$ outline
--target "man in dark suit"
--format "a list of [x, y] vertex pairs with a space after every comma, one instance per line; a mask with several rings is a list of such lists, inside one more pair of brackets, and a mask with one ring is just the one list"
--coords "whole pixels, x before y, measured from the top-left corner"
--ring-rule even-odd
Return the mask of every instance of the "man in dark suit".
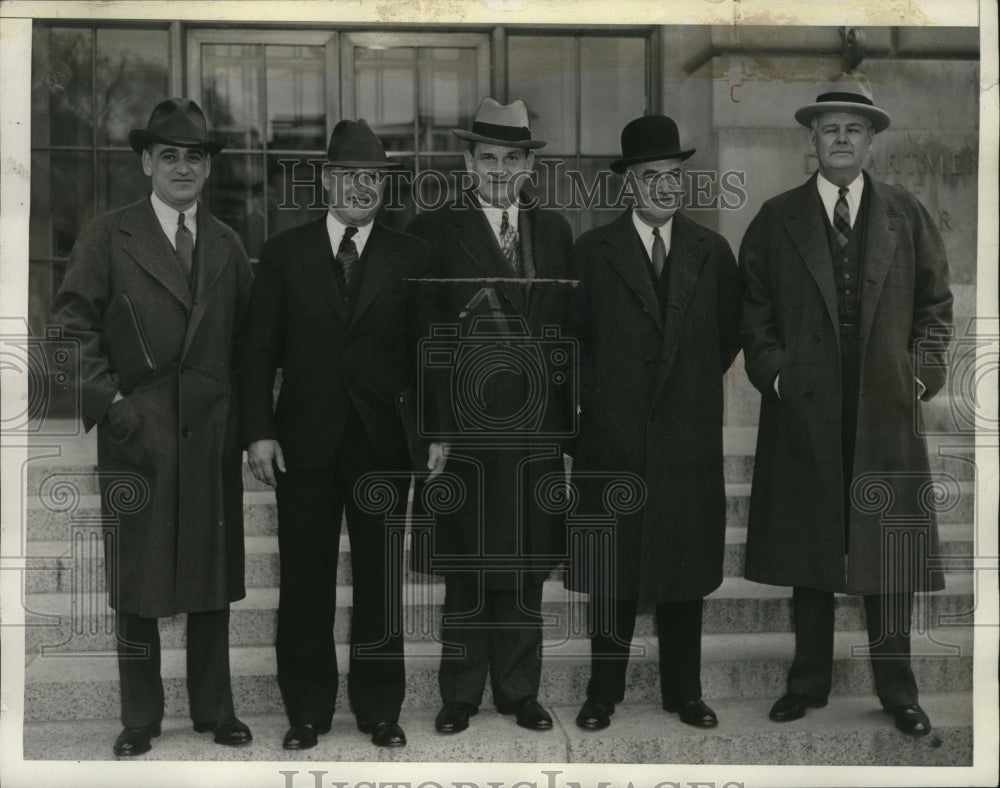
[[[241, 393], [243, 428], [250, 466], [257, 478], [276, 487], [280, 561], [280, 593], [276, 650], [279, 682], [290, 724], [282, 745], [287, 749], [307, 749], [330, 729], [339, 679], [333, 639], [337, 563], [341, 522], [345, 509], [351, 549], [353, 598], [348, 696], [359, 727], [378, 746], [403, 746], [407, 742], [398, 721], [405, 685], [401, 612], [401, 542], [387, 524], [389, 512], [373, 514], [373, 501], [362, 499], [362, 478], [382, 474], [392, 514], [405, 513], [411, 461], [394, 398], [414, 383], [416, 343], [429, 324], [430, 290], [414, 281], [433, 273], [430, 251], [422, 241], [372, 221], [381, 204], [385, 172], [391, 167], [382, 145], [365, 121], [340, 121], [332, 132], [322, 176], [331, 206], [323, 218], [272, 236], [264, 247], [253, 290], [244, 348]], [[271, 402], [275, 373], [280, 366], [283, 378], [276, 406]]]
[[439, 432], [451, 441], [432, 444], [430, 466], [439, 471], [447, 457], [447, 471], [459, 478], [467, 496], [457, 510], [436, 519], [429, 571], [444, 574], [446, 583], [439, 682], [443, 705], [434, 725], [441, 734], [463, 731], [479, 707], [489, 673], [494, 702], [501, 713], [514, 714], [517, 724], [533, 730], [550, 730], [552, 719], [538, 701], [542, 637], [540, 616], [543, 582], [565, 553], [562, 518], [541, 508], [533, 492], [543, 476], [563, 472], [562, 443], [572, 432], [572, 358], [558, 349], [566, 299], [566, 262], [571, 242], [570, 227], [560, 215], [531, 206], [519, 186], [533, 166], [533, 151], [546, 143], [531, 138], [526, 104], [518, 99], [505, 106], [488, 97], [481, 102], [471, 132], [460, 128], [453, 133], [470, 144], [464, 158], [473, 188], [462, 192], [453, 204], [418, 216], [408, 229], [432, 246], [443, 282], [439, 288], [439, 319], [454, 328], [455, 367], [447, 370], [423, 368], [430, 378], [443, 372], [465, 383], [449, 389], [438, 404]]
[[[930, 721], [920, 706], [909, 657], [909, 629], [914, 591], [943, 588], [941, 575], [927, 571], [926, 557], [939, 552], [933, 511], [925, 508], [920, 490], [931, 481], [926, 445], [915, 424], [916, 400], [926, 401], [944, 385], [944, 337], [952, 323], [952, 303], [945, 252], [940, 234], [924, 207], [904, 189], [874, 181], [862, 168], [876, 134], [889, 126], [889, 114], [874, 105], [870, 85], [860, 73], [843, 76], [794, 116], [810, 130], [811, 148], [818, 158], [819, 172], [805, 183], [766, 202], [746, 232], [740, 252], [744, 288], [741, 330], [748, 376], [762, 397], [747, 543], [746, 578], [760, 582], [794, 587], [795, 657], [788, 675], [786, 694], [770, 710], [772, 721], [800, 719], [808, 707], [825, 707], [831, 686], [835, 592], [863, 595], [876, 694], [901, 731], [914, 736], [929, 733]], [[878, 504], [884, 495], [892, 505], [893, 523]], [[925, 362], [918, 370], [915, 361], [918, 351]]]
[[681, 148], [676, 122], [665, 116], [645, 116], [628, 123], [621, 134], [622, 157], [610, 165], [615, 172], [624, 172], [637, 204], [617, 219], [583, 235], [572, 248], [570, 275], [580, 282], [571, 299], [570, 329], [580, 342], [581, 366], [580, 424], [573, 465], [573, 482], [580, 492], [579, 513], [604, 514], [614, 496], [604, 494], [617, 475], [638, 480], [635, 503], [617, 514], [609, 539], [581, 540], [593, 550], [571, 548], [570, 588], [589, 593], [588, 622], [592, 660], [587, 696], [575, 722], [586, 731], [607, 728], [616, 703], [623, 700], [630, 645], [639, 603], [655, 603], [663, 708], [694, 727], [715, 727], [717, 716], [702, 700], [700, 668], [703, 597], [722, 584], [725, 516], [722, 441], [723, 377], [738, 351], [739, 284], [735, 260], [726, 240], [678, 212], [684, 189], [684, 162], [695, 150]]
[[213, 731], [218, 744], [235, 745], [251, 741], [250, 729], [234, 716], [228, 654], [229, 603], [245, 596], [241, 464], [237, 414], [233, 394], [236, 355], [251, 285], [251, 269], [236, 233], [210, 215], [198, 199], [222, 143], [208, 138], [206, 120], [199, 106], [185, 98], [171, 98], [155, 106], [146, 128], [131, 131], [130, 141], [151, 181], [152, 193], [136, 203], [93, 220], [76, 242], [54, 309], [68, 336], [77, 338], [81, 344], [83, 417], [87, 429], [98, 426], [98, 467], [101, 473], [102, 499], [107, 504], [110, 484], [135, 482], [134, 496], [147, 504], [119, 514], [106, 559], [110, 604], [116, 611], [123, 730], [113, 747], [118, 756], [138, 755], [150, 750], [150, 739], [159, 735], [164, 701], [157, 619], [187, 612], [187, 683], [195, 731]]

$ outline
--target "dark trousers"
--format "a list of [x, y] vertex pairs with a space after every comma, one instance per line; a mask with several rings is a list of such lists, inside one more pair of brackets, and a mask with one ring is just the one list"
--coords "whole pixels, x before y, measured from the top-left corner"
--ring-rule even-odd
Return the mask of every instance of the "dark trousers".
[[[916, 704], [918, 696], [916, 683], [910, 664], [910, 626], [913, 597], [912, 592], [863, 596], [870, 655], [877, 695], [883, 706], [890, 709], [902, 705]], [[834, 632], [834, 598], [831, 592], [814, 589], [795, 587], [793, 593], [795, 636], [795, 657], [787, 678], [787, 691], [825, 702], [831, 689], [832, 677]]]
[[[700, 679], [702, 614], [703, 599], [656, 604], [661, 692], [663, 703], [672, 705], [701, 698], [702, 690]], [[618, 703], [624, 699], [629, 649], [636, 623], [637, 603], [632, 600], [617, 600], [591, 595], [588, 604], [588, 626], [591, 648], [591, 676], [587, 690], [587, 698], [608, 703]]]
[[542, 596], [542, 585], [521, 589], [495, 590], [484, 588], [483, 584], [449, 576], [447, 580], [442, 627], [442, 657], [439, 672], [439, 686], [443, 703], [462, 702], [478, 709], [489, 673], [494, 703], [502, 711], [524, 698], [537, 699], [541, 670], [542, 625], [540, 613]]
[[[311, 723], [325, 728], [333, 716], [339, 680], [333, 633], [336, 608], [336, 589], [341, 521], [346, 509], [353, 575], [353, 601], [347, 698], [358, 719], [373, 723], [397, 721], [405, 690], [401, 580], [403, 530], [391, 532], [384, 513], [374, 514], [361, 510], [354, 496], [355, 483], [367, 472], [386, 472], [356, 415], [350, 420], [335, 458], [323, 469], [290, 470], [279, 477], [276, 492], [279, 523], [280, 589], [276, 648], [278, 679], [289, 721], [293, 724]], [[396, 495], [396, 511], [405, 511], [409, 478], [386, 476]]]
[[[229, 608], [222, 610], [187, 613], [187, 685], [191, 719], [196, 723], [212, 723], [234, 716], [229, 665]], [[158, 619], [141, 617], [130, 613], [118, 613], [116, 617], [118, 658], [121, 694], [121, 718], [124, 726], [129, 727], [157, 724], [162, 721], [164, 709], [164, 690], [160, 673], [161, 655]]]

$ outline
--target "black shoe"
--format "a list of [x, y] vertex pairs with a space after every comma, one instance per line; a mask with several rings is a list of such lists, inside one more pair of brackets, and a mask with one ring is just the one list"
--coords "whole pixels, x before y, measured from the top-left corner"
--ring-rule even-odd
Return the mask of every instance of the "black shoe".
[[366, 722], [359, 721], [358, 726], [361, 731], [367, 733], [371, 732], [371, 740], [374, 745], [382, 747], [400, 747], [405, 746], [407, 742], [403, 729], [395, 722], [390, 722], [384, 721], [371, 725]]
[[467, 729], [469, 725], [469, 718], [477, 713], [478, 709], [462, 702], [452, 702], [444, 704], [435, 719], [435, 730], [440, 733], [447, 734], [458, 733]]
[[536, 699], [529, 697], [525, 697], [514, 703], [505, 706], [499, 710], [504, 714], [515, 714], [517, 725], [534, 730], [550, 730], [553, 725], [551, 717]]
[[330, 724], [322, 726], [309, 723], [292, 725], [284, 736], [282, 747], [287, 750], [300, 750], [312, 748], [318, 743], [318, 736], [330, 732]]
[[679, 712], [680, 720], [684, 723], [695, 727], [708, 728], [717, 726], [718, 720], [714, 711], [702, 699], [675, 703], [664, 702], [662, 707], [665, 711], [673, 713]]
[[821, 708], [827, 705], [827, 699], [817, 699], [795, 693], [787, 693], [772, 705], [769, 715], [770, 719], [777, 722], [786, 722], [804, 718], [807, 708]]
[[895, 727], [905, 734], [916, 737], [927, 735], [931, 729], [931, 724], [927, 715], [918, 704], [914, 704], [895, 707], [891, 709], [884, 709], [895, 718]]
[[146, 725], [133, 727], [125, 727], [116, 740], [113, 746], [114, 754], [120, 756], [135, 756], [148, 752], [151, 748], [151, 738], [160, 736], [161, 728], [159, 723]]
[[586, 700], [576, 718], [577, 727], [587, 730], [600, 730], [606, 728], [610, 725], [610, 717], [614, 712], [615, 704], [589, 699]]
[[221, 745], [232, 746], [238, 746], [250, 743], [253, 738], [249, 727], [234, 716], [224, 720], [210, 723], [195, 723], [193, 727], [196, 732], [206, 732], [210, 731], [214, 733], [214, 742]]

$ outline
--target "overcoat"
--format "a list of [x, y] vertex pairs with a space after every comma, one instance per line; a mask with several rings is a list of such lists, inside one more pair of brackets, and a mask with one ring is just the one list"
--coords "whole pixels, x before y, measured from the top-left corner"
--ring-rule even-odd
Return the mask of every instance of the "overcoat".
[[[927, 387], [921, 399], [927, 400], [944, 386], [944, 338], [952, 324], [952, 303], [944, 245], [935, 224], [918, 200], [902, 188], [877, 182], [864, 174], [869, 206], [860, 276], [860, 382], [852, 481], [843, 479], [841, 451], [842, 400], [837, 295], [822, 206], [814, 178], [766, 202], [747, 230], [740, 249], [743, 296], [741, 331], [748, 376], [762, 396], [748, 531], [746, 577], [759, 582], [860, 594], [943, 588], [941, 575], [927, 572], [926, 557], [938, 552], [938, 535], [928, 484], [931, 480], [925, 441], [918, 428], [918, 379]], [[845, 514], [845, 486], [853, 482], [851, 511]], [[780, 397], [771, 389], [777, 375]]]
[[[148, 197], [90, 222], [75, 244], [54, 308], [66, 334], [80, 341], [82, 414], [87, 430], [97, 425], [103, 511], [113, 524], [113, 548], [107, 556], [110, 601], [115, 610], [151, 617], [224, 608], [245, 595], [241, 464], [236, 389], [238, 347], [253, 276], [238, 236], [199, 203], [192, 286], [187, 282]], [[130, 296], [156, 368], [119, 402], [110, 405], [121, 384], [108, 357], [119, 357], [116, 346], [136, 340], [106, 331], [103, 318], [110, 301], [121, 293]], [[128, 409], [132, 428], [125, 436], [112, 433], [106, 415], [109, 407]], [[115, 475], [136, 482], [132, 494], [117, 484]]]
[[[735, 259], [726, 239], [678, 213], [674, 215], [667, 268], [666, 314], [661, 312], [643, 245], [634, 227], [630, 210], [618, 218], [583, 235], [572, 248], [571, 276], [581, 281], [571, 300], [570, 328], [582, 343], [580, 425], [573, 465], [573, 481], [581, 496], [574, 518], [612, 516], [611, 540], [594, 540], [595, 548], [585, 556], [575, 556], [568, 587], [608, 597], [658, 603], [702, 598], [722, 582], [725, 526], [725, 495], [722, 442], [723, 410], [723, 376], [738, 352], [739, 284]], [[620, 495], [609, 494], [608, 483], [618, 476], [626, 480]], [[641, 492], [628, 487], [628, 476], [639, 479]]]
[[[540, 505], [535, 492], [547, 477], [564, 472], [562, 452], [573, 431], [574, 359], [562, 330], [568, 293], [567, 260], [572, 241], [570, 226], [559, 213], [522, 205], [517, 215], [522, 259], [527, 270], [535, 272], [531, 286], [516, 281], [482, 210], [472, 200], [461, 201], [417, 216], [407, 229], [431, 245], [439, 268], [437, 312], [440, 327], [458, 332], [453, 340], [438, 334], [432, 342], [461, 349], [452, 368], [424, 369], [444, 384], [438, 386], [437, 425], [452, 436], [446, 471], [457, 476], [466, 496], [460, 508], [435, 516], [431, 571], [449, 572], [449, 568], [437, 560], [449, 556], [468, 568], [462, 575], [477, 583], [481, 576], [489, 589], [539, 585], [565, 557], [565, 530], [562, 516]], [[509, 354], [523, 353], [535, 363], [507, 365]], [[414, 551], [415, 569], [429, 571], [419, 551]], [[476, 386], [464, 387], [460, 380], [478, 380]]]

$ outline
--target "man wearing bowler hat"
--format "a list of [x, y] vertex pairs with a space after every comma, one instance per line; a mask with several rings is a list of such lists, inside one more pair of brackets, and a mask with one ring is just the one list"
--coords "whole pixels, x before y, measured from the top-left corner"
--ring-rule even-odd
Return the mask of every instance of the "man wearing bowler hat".
[[[910, 662], [910, 620], [914, 592], [942, 589], [941, 575], [927, 571], [927, 557], [939, 552], [934, 512], [920, 491], [931, 482], [926, 445], [915, 420], [919, 404], [941, 390], [945, 377], [943, 337], [952, 325], [952, 304], [944, 246], [936, 225], [920, 202], [904, 189], [875, 181], [863, 168], [875, 135], [889, 126], [889, 114], [874, 104], [869, 80], [857, 73], [842, 76], [794, 115], [809, 131], [810, 146], [818, 161], [818, 172], [805, 183], [766, 202], [747, 230], [740, 252], [743, 287], [742, 337], [748, 376], [762, 396], [747, 541], [746, 578], [764, 583], [793, 587], [795, 657], [788, 674], [786, 692], [771, 708], [770, 719], [786, 723], [827, 704], [833, 663], [834, 592], [862, 595], [877, 696], [900, 730], [915, 737], [930, 732], [930, 721], [920, 705]], [[875, 505], [883, 495], [891, 502], [892, 517]]]
[[235, 717], [231, 689], [228, 646], [229, 603], [245, 597], [241, 465], [235, 385], [237, 351], [251, 286], [251, 270], [242, 245], [232, 229], [217, 220], [197, 201], [223, 142], [209, 138], [203, 111], [187, 98], [170, 98], [155, 106], [146, 128], [131, 131], [130, 142], [151, 182], [152, 193], [135, 203], [95, 219], [77, 239], [54, 309], [67, 334], [80, 341], [82, 366], [81, 394], [85, 427], [98, 427], [98, 463], [104, 506], [129, 495], [135, 504], [107, 512], [116, 523], [105, 555], [110, 602], [116, 613], [123, 730], [113, 747], [118, 756], [146, 753], [160, 731], [164, 708], [157, 619], [187, 613], [187, 685], [194, 730], [213, 733], [216, 744], [237, 745], [252, 741], [249, 728]]
[[569, 588], [589, 593], [588, 625], [591, 649], [591, 676], [576, 724], [587, 731], [605, 728], [624, 694], [629, 651], [639, 604], [654, 606], [657, 625], [662, 706], [689, 726], [715, 727], [718, 717], [702, 699], [700, 668], [703, 597], [722, 584], [725, 516], [722, 442], [723, 378], [738, 351], [739, 283], [735, 260], [726, 240], [678, 212], [685, 189], [684, 162], [695, 150], [681, 147], [677, 125], [669, 116], [653, 115], [635, 119], [624, 127], [621, 137], [622, 156], [610, 166], [624, 175], [636, 204], [613, 221], [583, 234], [572, 249], [570, 276], [580, 281], [571, 298], [569, 327], [581, 344], [580, 424], [573, 465], [573, 483], [579, 494], [578, 514], [604, 514], [613, 496], [606, 493], [617, 475], [639, 480], [640, 505], [617, 512], [608, 538], [574, 540], [570, 558]]
[[[526, 104], [518, 98], [505, 105], [488, 96], [481, 101], [471, 130], [457, 129], [452, 132], [466, 143], [467, 185], [452, 204], [417, 216], [408, 229], [431, 245], [440, 268], [439, 319], [455, 329], [456, 364], [447, 374], [471, 384], [451, 389], [437, 408], [441, 431], [452, 438], [432, 445], [430, 464], [435, 471], [443, 467], [460, 480], [466, 494], [459, 508], [436, 518], [429, 566], [417, 567], [446, 577], [439, 686], [443, 705], [434, 723], [438, 732], [451, 735], [466, 729], [479, 708], [489, 675], [494, 705], [524, 728], [542, 731], [552, 729], [552, 718], [538, 701], [542, 645], [541, 606], [543, 582], [565, 554], [563, 518], [541, 508], [534, 493], [541, 478], [563, 472], [562, 443], [572, 435], [572, 358], [557, 355], [567, 296], [566, 266], [572, 231], [560, 214], [533, 206], [521, 186], [533, 167], [533, 151], [546, 143], [532, 137]], [[536, 376], [513, 359], [553, 357], [563, 358], [563, 366], [543, 364]]]
[[[254, 476], [276, 488], [280, 566], [280, 592], [276, 649], [278, 679], [290, 725], [282, 745], [289, 750], [315, 747], [318, 735], [330, 731], [339, 681], [333, 635], [341, 522], [345, 510], [351, 550], [353, 598], [347, 695], [359, 729], [378, 746], [402, 747], [407, 741], [398, 721], [405, 688], [401, 610], [402, 534], [390, 532], [389, 520], [405, 516], [411, 466], [402, 423], [396, 409], [396, 395], [414, 385], [416, 344], [428, 329], [432, 290], [415, 281], [432, 274], [432, 257], [425, 242], [372, 221], [380, 207], [387, 171], [394, 166], [366, 121], [341, 120], [333, 129], [322, 174], [330, 208], [322, 218], [272, 236], [263, 250], [252, 294], [241, 376], [243, 434]], [[277, 368], [283, 372], [276, 406], [272, 395]], [[383, 482], [370, 498], [363, 492], [372, 478]], [[377, 506], [379, 495], [389, 508], [384, 512]]]

